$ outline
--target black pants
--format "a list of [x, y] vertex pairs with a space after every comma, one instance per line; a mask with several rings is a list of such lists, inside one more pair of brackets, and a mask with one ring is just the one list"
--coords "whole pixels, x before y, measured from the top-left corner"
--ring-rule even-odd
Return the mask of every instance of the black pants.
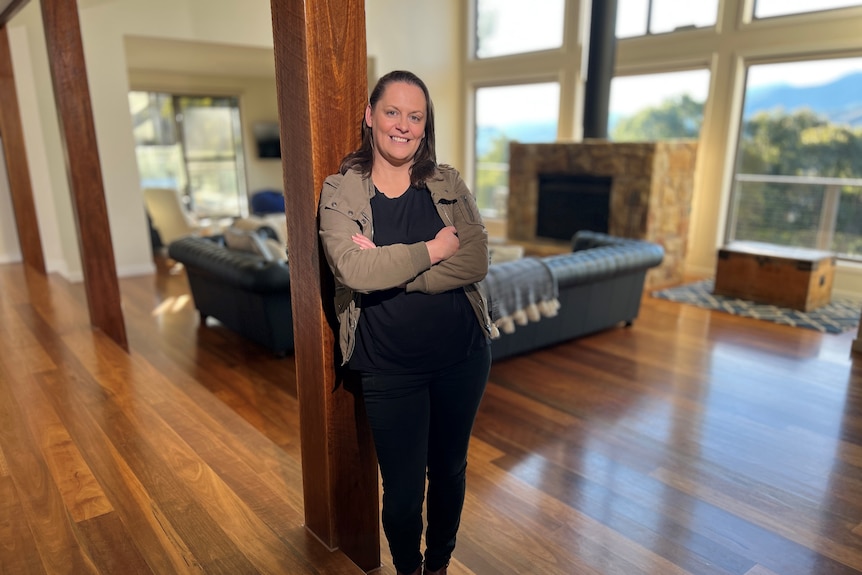
[[468, 446], [473, 424], [488, 378], [491, 360], [490, 346], [486, 346], [458, 364], [430, 373], [399, 375], [362, 374], [363, 395], [383, 481], [383, 525], [395, 566], [400, 572], [411, 573], [423, 562], [420, 547], [423, 527], [422, 508], [425, 495], [426, 467], [428, 480], [427, 521], [425, 563], [429, 570], [436, 570], [447, 564], [454, 548], [464, 500]]

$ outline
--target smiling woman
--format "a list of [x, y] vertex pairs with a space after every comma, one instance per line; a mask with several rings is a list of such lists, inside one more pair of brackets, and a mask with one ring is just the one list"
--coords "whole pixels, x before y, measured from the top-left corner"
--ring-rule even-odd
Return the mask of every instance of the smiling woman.
[[[383, 479], [383, 526], [398, 574], [445, 575], [455, 544], [466, 488], [467, 452], [471, 430], [490, 370], [490, 323], [487, 300], [479, 284], [488, 271], [487, 234], [470, 191], [454, 167], [436, 163], [434, 109], [426, 84], [411, 72], [395, 71], [383, 76], [372, 90], [361, 127], [361, 146], [343, 159], [339, 172], [326, 178], [319, 202], [320, 239], [335, 282], [335, 300], [342, 365], [357, 373]], [[426, 550], [422, 554], [423, 504], [427, 500]]]

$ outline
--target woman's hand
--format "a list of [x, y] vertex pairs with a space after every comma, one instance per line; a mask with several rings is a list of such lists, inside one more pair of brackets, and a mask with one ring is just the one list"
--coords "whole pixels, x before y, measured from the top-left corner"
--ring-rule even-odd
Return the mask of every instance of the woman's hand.
[[360, 249], [371, 249], [377, 247], [372, 240], [368, 238], [360, 233], [355, 233], [351, 238], [354, 243], [358, 245]]
[[449, 258], [456, 253], [460, 245], [455, 226], [448, 226], [441, 229], [436, 235], [434, 239], [426, 242], [426, 246], [428, 250], [432, 265]]

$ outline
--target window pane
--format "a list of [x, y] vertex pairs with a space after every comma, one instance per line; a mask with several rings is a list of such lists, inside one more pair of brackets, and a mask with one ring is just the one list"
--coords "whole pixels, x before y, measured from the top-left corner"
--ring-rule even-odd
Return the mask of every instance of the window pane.
[[755, 5], [754, 14], [755, 18], [763, 18], [827, 10], [838, 8], [857, 6], [862, 5], [859, 0], [756, 0]]
[[689, 71], [644, 75], [616, 77], [612, 79], [609, 108], [608, 134], [613, 141], [649, 141], [699, 137], [703, 116], [703, 109], [708, 93], [710, 75], [708, 70]]
[[138, 167], [142, 188], [156, 187], [177, 189], [187, 209], [198, 218], [241, 216], [245, 212], [246, 192], [238, 99], [231, 97], [188, 97], [162, 93], [129, 92], [129, 104], [132, 117]]
[[543, 142], [552, 142], [556, 140], [559, 103], [559, 83], [542, 83], [522, 85], [480, 88], [476, 90], [476, 120], [475, 135], [476, 181], [474, 188], [478, 204], [483, 213], [491, 217], [505, 217], [508, 191], [509, 140], [515, 140], [526, 143]]
[[564, 0], [534, 0], [527, 2], [520, 0], [475, 0], [477, 9], [476, 28], [477, 47], [476, 58], [484, 58], [558, 48], [562, 45], [564, 10]]
[[[676, 30], [692, 27], [701, 27], [714, 26], [717, 18], [718, 0], [700, 0], [696, 2], [689, 0], [652, 0], [651, 4], [648, 0], [618, 0], [616, 31], [616, 37], [621, 38], [645, 35], [648, 31], [653, 34], [672, 32]], [[650, 4], [652, 9], [650, 14]]]
[[139, 175], [142, 188], [171, 188], [179, 190], [185, 190], [187, 181], [181, 145], [177, 137], [173, 100], [170, 95], [144, 92], [129, 92], [129, 98]]
[[647, 31], [648, 9], [648, 0], [618, 0], [616, 30], [616, 34], [617, 38], [622, 38], [646, 35]]
[[650, 33], [657, 33], [671, 32], [681, 28], [694, 27], [703, 27], [715, 25], [717, 16], [718, 0], [701, 0], [694, 2], [690, 0], [653, 0], [652, 7], [652, 15], [650, 23]]
[[853, 58], [750, 66], [748, 70], [742, 126], [739, 143], [728, 239], [764, 241], [777, 244], [831, 250], [844, 258], [862, 259], [862, 199], [862, 133], [862, 58]]
[[238, 102], [236, 98], [181, 97], [178, 101], [182, 119], [182, 133], [189, 177], [189, 191], [194, 212], [200, 217], [215, 217], [236, 216], [242, 214], [241, 205], [245, 198], [243, 164], [238, 161], [241, 156], [241, 134], [238, 123]]

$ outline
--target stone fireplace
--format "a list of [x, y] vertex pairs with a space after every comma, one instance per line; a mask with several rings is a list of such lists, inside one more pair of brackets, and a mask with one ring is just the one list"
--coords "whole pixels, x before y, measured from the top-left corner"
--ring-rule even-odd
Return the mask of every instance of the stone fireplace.
[[654, 241], [665, 248], [665, 257], [662, 264], [648, 272], [646, 288], [682, 283], [683, 278], [697, 144], [693, 141], [633, 143], [616, 143], [603, 140], [588, 140], [580, 143], [510, 144], [510, 161], [507, 229], [507, 240], [524, 245], [526, 251], [542, 255], [570, 250], [570, 236], [580, 229], [597, 229], [588, 220], [606, 216], [605, 228], [610, 235]]

